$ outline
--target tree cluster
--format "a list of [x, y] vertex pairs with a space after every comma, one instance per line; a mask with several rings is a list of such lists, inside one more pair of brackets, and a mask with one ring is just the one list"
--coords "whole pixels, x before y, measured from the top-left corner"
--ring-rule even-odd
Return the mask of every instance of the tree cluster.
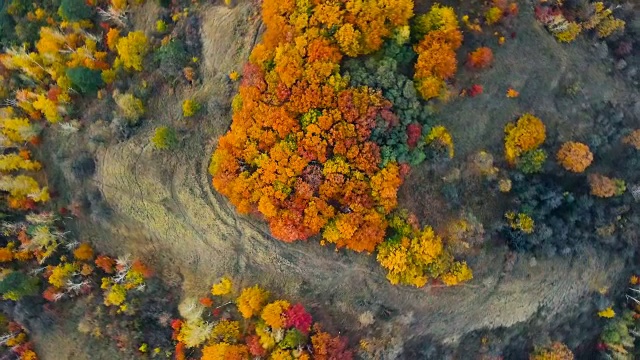
[[174, 337], [178, 342], [176, 349], [176, 358], [183, 358], [188, 350], [191, 354], [195, 351], [201, 353], [202, 360], [264, 358], [275, 359], [339, 359], [348, 360], [353, 358], [352, 351], [348, 349], [346, 339], [324, 332], [319, 324], [314, 322], [311, 316], [300, 303], [292, 304], [285, 300], [279, 299], [272, 300], [270, 293], [258, 286], [247, 287], [241, 290], [238, 296], [234, 296], [233, 285], [230, 279], [224, 277], [219, 283], [214, 285], [211, 292], [214, 297], [208, 296], [198, 299], [187, 299], [180, 307], [182, 319], [173, 320]]
[[412, 14], [412, 1], [399, 1], [390, 8], [382, 1], [373, 1], [360, 8], [345, 4], [322, 3], [314, 5], [304, 3], [265, 1], [263, 5], [263, 19], [267, 27], [262, 42], [255, 47], [244, 70], [243, 80], [234, 103], [233, 125], [230, 132], [221, 138], [211, 164], [214, 187], [231, 200], [241, 213], [258, 212], [269, 222], [273, 235], [284, 241], [304, 240], [322, 231], [326, 241], [358, 251], [372, 252], [384, 238], [386, 227], [385, 216], [396, 207], [396, 192], [401, 182], [399, 166], [393, 161], [382, 166], [380, 145], [373, 141], [372, 134], [379, 122], [392, 123], [398, 119], [391, 111], [391, 103], [377, 91], [367, 87], [349, 87], [347, 79], [340, 75], [340, 61], [343, 57], [367, 54], [379, 49], [395, 28], [406, 25]]

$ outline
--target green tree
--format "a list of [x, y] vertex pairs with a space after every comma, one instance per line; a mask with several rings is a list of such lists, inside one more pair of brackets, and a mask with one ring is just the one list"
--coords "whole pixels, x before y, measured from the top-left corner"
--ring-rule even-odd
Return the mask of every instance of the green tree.
[[541, 171], [545, 161], [547, 159], [547, 155], [545, 151], [541, 149], [537, 149], [523, 153], [521, 157], [517, 161], [517, 169], [523, 173], [528, 174], [537, 173]]
[[39, 281], [37, 278], [29, 276], [19, 271], [13, 271], [6, 276], [0, 283], [0, 292], [6, 300], [7, 299], [17, 301], [26, 296], [32, 296], [38, 293], [39, 287]]
[[93, 11], [91, 7], [83, 0], [62, 0], [58, 11], [59, 15], [65, 20], [70, 21], [78, 21], [90, 18]]
[[76, 67], [67, 69], [66, 73], [72, 84], [73, 88], [83, 94], [93, 94], [97, 92], [104, 84], [100, 70], [94, 70], [84, 67]]
[[2, 2], [2, 5], [0, 5], [0, 47], [15, 44], [15, 31], [14, 33], [15, 22], [12, 16], [7, 13], [8, 2]]

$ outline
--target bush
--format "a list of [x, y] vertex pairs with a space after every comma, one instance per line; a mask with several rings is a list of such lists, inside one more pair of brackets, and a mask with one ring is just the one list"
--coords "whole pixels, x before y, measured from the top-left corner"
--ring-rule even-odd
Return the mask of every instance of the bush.
[[154, 53], [154, 60], [161, 71], [166, 76], [178, 76], [189, 61], [189, 56], [183, 42], [175, 39], [162, 46]]
[[154, 136], [150, 139], [155, 148], [161, 150], [167, 150], [172, 148], [176, 146], [178, 142], [175, 131], [167, 126], [163, 126], [156, 129]]
[[137, 124], [141, 117], [144, 115], [145, 111], [142, 101], [131, 94], [118, 95], [116, 94], [114, 98], [124, 118], [132, 125]]
[[491, 49], [487, 47], [480, 47], [474, 51], [469, 54], [467, 64], [470, 68], [480, 70], [478, 69], [483, 69], [489, 67], [493, 61], [493, 53]]
[[526, 151], [517, 161], [517, 169], [525, 174], [529, 174], [536, 173], [541, 171], [545, 161], [547, 159], [547, 155], [545, 151], [541, 149], [535, 149], [537, 150]]
[[72, 84], [73, 88], [83, 94], [95, 94], [100, 88], [104, 86], [104, 82], [102, 78], [102, 72], [99, 70], [95, 70], [84, 67], [76, 67], [67, 69], [66, 73]]
[[78, 21], [90, 18], [93, 11], [91, 7], [83, 0], [62, 0], [59, 9], [59, 14], [64, 20], [71, 21]]
[[199, 103], [194, 100], [190, 99], [188, 99], [184, 101], [182, 105], [183, 115], [185, 118], [194, 116], [195, 115], [200, 111], [202, 107]]

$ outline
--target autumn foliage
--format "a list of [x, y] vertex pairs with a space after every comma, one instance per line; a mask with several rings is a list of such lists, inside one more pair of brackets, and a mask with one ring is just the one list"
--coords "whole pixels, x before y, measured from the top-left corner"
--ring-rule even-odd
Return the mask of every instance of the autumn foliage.
[[372, 252], [384, 237], [386, 226], [385, 216], [396, 207], [396, 192], [401, 183], [398, 165], [392, 162], [382, 167], [379, 145], [370, 140], [377, 118], [392, 107], [378, 92], [366, 87], [350, 88], [339, 72], [341, 59], [345, 56], [357, 56], [377, 50], [396, 27], [406, 25], [412, 14], [412, 1], [394, 1], [391, 7], [384, 1], [373, 1], [362, 7], [347, 6], [343, 3], [319, 3], [311, 4], [268, 0], [263, 3], [263, 18], [267, 27], [262, 43], [255, 47], [244, 70], [242, 82], [234, 103], [233, 125], [230, 132], [221, 138], [210, 167], [214, 187], [234, 204], [241, 213], [259, 213], [268, 221], [273, 235], [286, 242], [301, 240], [322, 232], [325, 241], [358, 251]]
[[564, 344], [559, 342], [555, 342], [547, 346], [536, 348], [529, 358], [531, 360], [573, 360], [574, 356], [570, 349]]
[[624, 181], [620, 179], [615, 179], [596, 173], [588, 176], [588, 180], [590, 188], [590, 193], [595, 196], [603, 198], [607, 198], [622, 194], [626, 189], [626, 185]]
[[546, 128], [540, 119], [528, 113], [523, 115], [514, 123], [508, 123], [505, 128], [505, 137], [504, 141], [505, 151], [505, 156], [508, 163], [515, 165], [517, 159], [526, 152], [537, 149], [544, 141], [546, 137]]
[[563, 144], [556, 155], [558, 161], [566, 170], [577, 173], [581, 173], [590, 165], [593, 160], [593, 156], [588, 146], [582, 143], [569, 141]]
[[636, 129], [626, 136], [622, 138], [622, 142], [627, 145], [634, 147], [636, 150], [640, 150], [640, 129]]
[[[239, 90], [232, 103], [233, 119], [231, 130], [220, 139], [210, 165], [214, 188], [229, 199], [241, 214], [260, 214], [268, 222], [273, 236], [283, 241], [291, 242], [322, 234], [322, 242], [361, 252], [373, 252], [386, 236], [389, 216], [397, 206], [397, 192], [402, 182], [403, 164], [393, 161], [382, 162], [381, 146], [371, 135], [376, 131], [378, 141], [385, 138], [378, 134], [398, 124], [397, 117], [392, 111], [392, 105], [380, 92], [365, 86], [350, 86], [347, 78], [339, 73], [342, 58], [368, 54], [379, 49], [386, 38], [408, 38], [408, 21], [412, 16], [413, 1], [370, 1], [364, 6], [353, 6], [352, 2], [303, 2], [266, 0], [263, 4], [263, 19], [267, 27], [262, 42], [255, 47], [244, 69]], [[424, 18], [422, 23], [427, 35], [415, 48], [419, 53], [415, 76], [425, 78], [418, 87], [427, 85], [430, 77], [442, 81], [454, 75], [456, 67], [455, 52], [463, 40], [455, 16], [450, 8], [434, 6], [431, 19]], [[428, 137], [422, 137], [422, 129], [414, 125], [407, 128], [409, 145], [417, 146], [419, 141], [441, 145], [453, 156], [453, 144], [450, 134], [441, 126]]]
[[[314, 323], [312, 317], [300, 303], [292, 304], [282, 299], [271, 299], [270, 293], [257, 285], [242, 289], [240, 296], [234, 299], [234, 295], [225, 291], [221, 294], [201, 299], [199, 304], [188, 300], [181, 308], [182, 319], [177, 319], [173, 321], [174, 337], [179, 341], [178, 348], [189, 348], [191, 352], [201, 350], [203, 360], [264, 358], [275, 359], [332, 359], [349, 360], [353, 358], [352, 350], [348, 349], [346, 339], [324, 332], [319, 323]], [[232, 286], [229, 278], [225, 278], [217, 285], [224, 284]], [[205, 307], [213, 307], [214, 311], [206, 311]], [[224, 308], [224, 314], [220, 314], [219, 308]]]
[[453, 257], [444, 245], [442, 238], [436, 234], [432, 228], [428, 226], [420, 229], [409, 221], [406, 216], [398, 214], [390, 218], [390, 226], [393, 231], [392, 238], [379, 246], [377, 258], [380, 263], [388, 272], [387, 277], [392, 284], [404, 284], [419, 287], [424, 286], [429, 280], [439, 280], [447, 285], [455, 285], [471, 279], [472, 274], [466, 263], [454, 261]]
[[467, 66], [473, 69], [483, 69], [488, 67], [492, 64], [493, 60], [493, 53], [491, 49], [487, 47], [480, 47], [469, 54], [467, 62]]
[[414, 78], [418, 92], [427, 100], [442, 95], [446, 89], [446, 81], [454, 76], [457, 69], [456, 51], [462, 44], [462, 33], [459, 29], [458, 22], [452, 8], [442, 7], [435, 4], [427, 15], [428, 25], [422, 24], [422, 27], [428, 30], [422, 39], [414, 48], [418, 56], [415, 66], [415, 73]]

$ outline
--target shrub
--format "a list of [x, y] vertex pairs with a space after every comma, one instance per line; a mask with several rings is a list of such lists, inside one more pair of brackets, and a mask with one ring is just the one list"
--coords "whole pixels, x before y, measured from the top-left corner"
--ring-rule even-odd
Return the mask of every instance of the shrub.
[[165, 126], [163, 126], [156, 129], [152, 138], [151, 137], [151, 141], [155, 148], [161, 150], [167, 150], [172, 148], [176, 146], [178, 142], [176, 134], [174, 130]]
[[95, 161], [89, 153], [84, 153], [77, 158], [73, 160], [72, 165], [72, 172], [74, 176], [78, 179], [83, 179], [91, 176], [95, 173], [96, 165]]
[[142, 101], [131, 94], [115, 94], [114, 98], [124, 118], [132, 125], [137, 124], [140, 119], [145, 113], [145, 109]]
[[640, 150], [640, 129], [636, 129], [622, 139], [622, 143], [631, 146], [637, 150]]
[[557, 160], [566, 170], [577, 173], [583, 172], [593, 161], [593, 155], [588, 146], [582, 143], [569, 141], [563, 144], [557, 154]]
[[165, 21], [161, 20], [157, 20], [156, 23], [156, 31], [161, 34], [166, 32], [167, 30], [167, 25]]
[[182, 105], [183, 115], [185, 118], [194, 116], [195, 115], [200, 111], [202, 107], [199, 103], [194, 100], [190, 99], [188, 99], [184, 101]]
[[614, 179], [604, 176], [600, 174], [592, 174], [588, 176], [588, 180], [590, 188], [590, 193], [595, 196], [603, 198], [607, 198], [620, 195], [626, 191], [626, 185], [624, 181], [620, 179]]
[[61, 0], [59, 9], [59, 13], [64, 20], [71, 21], [78, 21], [87, 19], [92, 16], [93, 9], [87, 4], [85, 0]]
[[574, 355], [567, 346], [559, 342], [555, 342], [550, 345], [543, 347], [536, 347], [536, 348], [529, 358], [531, 360], [574, 360]]
[[564, 30], [554, 33], [554, 35], [558, 40], [558, 41], [567, 43], [575, 40], [580, 33], [581, 33], [582, 29], [581, 25], [575, 22], [567, 22], [566, 27], [565, 25]]
[[157, 49], [154, 54], [154, 61], [165, 76], [178, 76], [189, 61], [189, 56], [183, 42], [178, 39], [174, 39]]
[[69, 68], [66, 72], [67, 76], [71, 82], [73, 88], [83, 94], [95, 94], [104, 84], [102, 77], [102, 72], [99, 70], [90, 69], [85, 67], [77, 67], [73, 68]]
[[467, 64], [470, 68], [480, 70], [478, 69], [483, 69], [489, 67], [493, 61], [493, 53], [491, 49], [487, 47], [481, 47], [470, 53], [468, 57]]
[[487, 24], [489, 25], [493, 25], [501, 21], [503, 16], [503, 12], [500, 8], [496, 6], [493, 6], [489, 8], [485, 14], [485, 19]]

